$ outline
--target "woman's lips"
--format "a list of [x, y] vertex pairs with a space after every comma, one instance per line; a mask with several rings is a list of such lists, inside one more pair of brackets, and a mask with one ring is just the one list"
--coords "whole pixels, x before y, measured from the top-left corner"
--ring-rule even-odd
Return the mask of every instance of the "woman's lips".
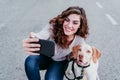
[[65, 27], [65, 31], [69, 32], [75, 30], [71, 27]]
[[64, 29], [68, 32], [72, 31], [70, 30], [72, 29], [66, 28]]

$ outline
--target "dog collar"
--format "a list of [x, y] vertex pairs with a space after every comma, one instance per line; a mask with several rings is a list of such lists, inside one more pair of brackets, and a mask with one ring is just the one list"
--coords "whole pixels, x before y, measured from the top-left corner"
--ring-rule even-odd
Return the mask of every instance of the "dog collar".
[[86, 66], [82, 66], [77, 64], [77, 66], [82, 68], [86, 68], [90, 66], [90, 64]]

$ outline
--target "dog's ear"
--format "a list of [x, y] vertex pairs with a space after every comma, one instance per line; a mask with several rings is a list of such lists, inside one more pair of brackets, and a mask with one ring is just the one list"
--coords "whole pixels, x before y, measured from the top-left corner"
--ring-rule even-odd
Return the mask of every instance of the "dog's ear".
[[100, 57], [101, 57], [101, 53], [97, 48], [93, 47], [92, 48], [93, 53], [92, 54], [93, 61], [95, 64]]
[[77, 45], [72, 48], [72, 52], [74, 59], [77, 59], [78, 51], [78, 50], [80, 47], [80, 45]]

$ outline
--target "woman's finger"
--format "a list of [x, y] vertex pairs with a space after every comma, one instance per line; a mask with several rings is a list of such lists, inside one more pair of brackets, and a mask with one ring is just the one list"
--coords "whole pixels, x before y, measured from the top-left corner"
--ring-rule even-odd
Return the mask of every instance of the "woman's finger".
[[24, 48], [29, 47], [40, 47], [40, 44], [35, 43], [37, 44], [31, 42], [38, 42], [38, 39], [33, 39], [27, 38], [29, 39], [24, 39], [22, 43], [23, 43], [23, 46]]
[[28, 52], [39, 51], [41, 49], [39, 48], [25, 48], [25, 51]]
[[36, 42], [38, 42], [40, 40], [36, 38], [26, 38], [28, 39], [24, 39], [23, 42], [24, 43]]
[[40, 44], [34, 43], [29, 43], [24, 46], [27, 48], [40, 48]]
[[29, 34], [29, 38], [36, 38], [35, 34], [36, 33], [32, 32]]

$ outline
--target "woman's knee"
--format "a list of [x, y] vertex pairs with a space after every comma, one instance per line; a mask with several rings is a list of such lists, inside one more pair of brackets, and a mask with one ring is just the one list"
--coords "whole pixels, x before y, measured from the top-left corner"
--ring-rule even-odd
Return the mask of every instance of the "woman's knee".
[[39, 60], [39, 56], [37, 55], [31, 55], [27, 57], [25, 61], [25, 68], [34, 69], [36, 66], [37, 68], [37, 64], [39, 66], [38, 62]]
[[48, 75], [45, 75], [45, 80], [63, 80], [64, 74], [63, 73], [58, 75], [56, 72], [56, 74], [52, 74], [52, 73]]

